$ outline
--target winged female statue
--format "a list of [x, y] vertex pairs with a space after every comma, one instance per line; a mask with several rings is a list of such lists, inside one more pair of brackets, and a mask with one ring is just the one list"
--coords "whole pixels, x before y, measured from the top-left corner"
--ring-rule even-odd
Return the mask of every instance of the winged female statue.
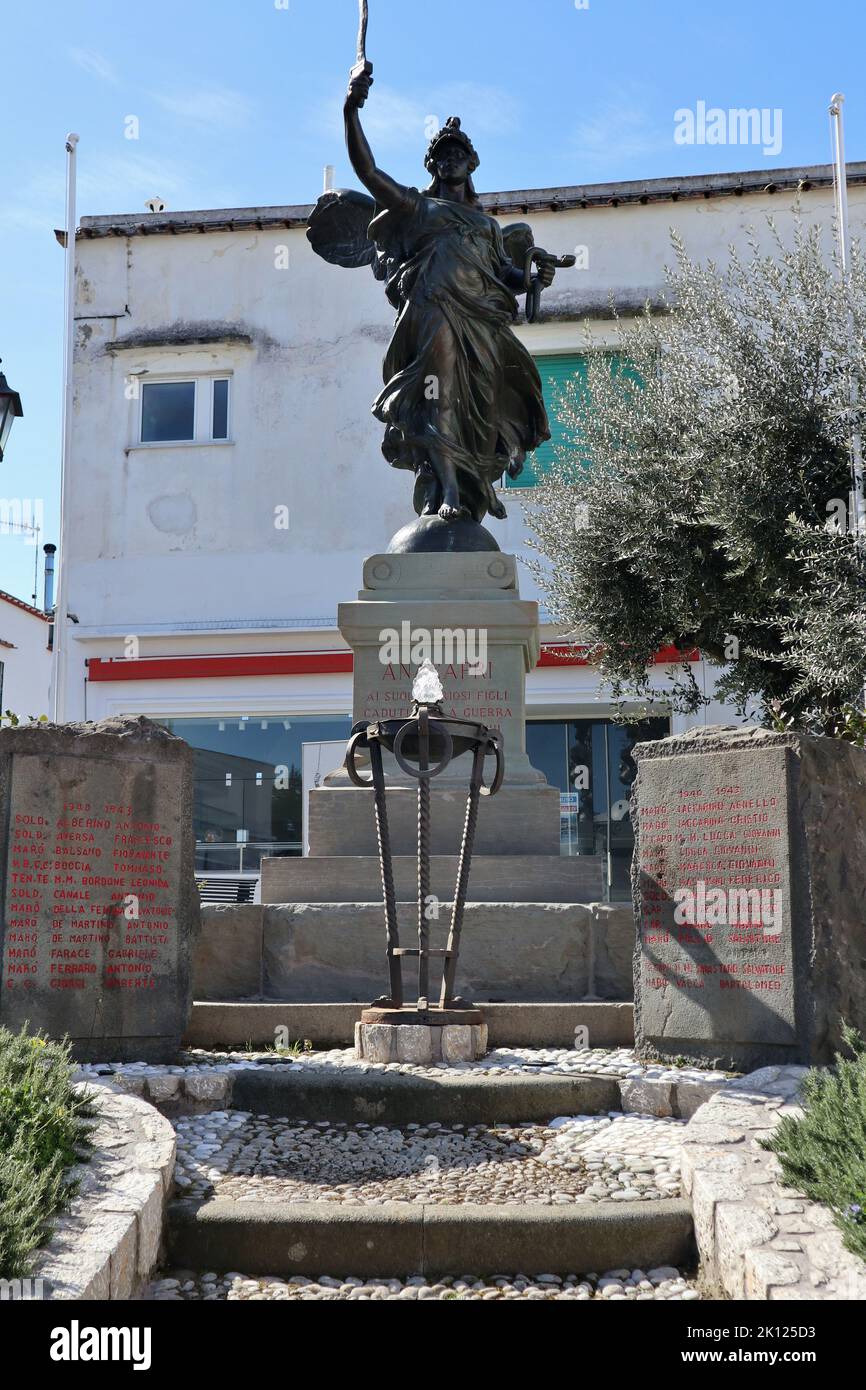
[[451, 117], [430, 143], [424, 163], [433, 180], [424, 190], [403, 186], [377, 166], [358, 114], [370, 95], [373, 66], [365, 60], [353, 68], [344, 108], [347, 149], [354, 170], [370, 196], [354, 191], [331, 191], [318, 200], [307, 234], [315, 251], [329, 262], [346, 267], [372, 266], [398, 316], [384, 363], [384, 387], [371, 409], [385, 427], [383, 453], [390, 465], [415, 473], [414, 507], [421, 521], [401, 532], [391, 547], [404, 550], [499, 549], [492, 535], [479, 525], [487, 514], [504, 519], [505, 509], [494, 488], [504, 474], [519, 477], [527, 455], [551, 436], [540, 377], [532, 358], [511, 329], [518, 313], [517, 294], [527, 291], [532, 297], [553, 281], [557, 260], [534, 247], [531, 229], [522, 223], [504, 229], [481, 209], [472, 178], [480, 160], [458, 117]]

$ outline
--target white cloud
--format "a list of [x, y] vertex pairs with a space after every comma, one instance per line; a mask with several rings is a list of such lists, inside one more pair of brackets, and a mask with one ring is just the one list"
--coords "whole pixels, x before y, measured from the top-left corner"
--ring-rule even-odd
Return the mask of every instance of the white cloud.
[[74, 47], [69, 50], [69, 56], [75, 64], [89, 74], [109, 83], [117, 85], [119, 78], [111, 62], [97, 51]]
[[235, 129], [244, 126], [249, 120], [253, 110], [253, 103], [242, 93], [224, 86], [203, 84], [188, 87], [176, 92], [152, 92], [153, 99], [166, 111], [184, 121], [205, 128]]
[[580, 123], [575, 130], [574, 143], [578, 159], [591, 166], [605, 165], [609, 167], [671, 149], [673, 144], [673, 124], [661, 128], [650, 114], [645, 104], [630, 91], [623, 91], [616, 97], [607, 102], [595, 116]]
[[[452, 115], [460, 115], [464, 129], [477, 147], [483, 138], [500, 136], [513, 130], [518, 123], [519, 110], [514, 98], [503, 89], [466, 82], [456, 82], [433, 87], [419, 96], [407, 96], [392, 87], [375, 84], [367, 104], [361, 112], [363, 125], [374, 151], [424, 151], [433, 133]], [[342, 101], [324, 104], [315, 116], [315, 125], [330, 138], [343, 143]]]

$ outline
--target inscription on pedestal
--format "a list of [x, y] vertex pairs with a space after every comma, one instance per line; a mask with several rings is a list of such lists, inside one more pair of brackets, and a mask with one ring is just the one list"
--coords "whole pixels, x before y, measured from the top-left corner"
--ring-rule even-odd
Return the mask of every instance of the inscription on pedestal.
[[785, 1047], [796, 1043], [791, 857], [788, 815], [788, 750], [773, 747], [765, 751], [650, 757], [640, 762], [635, 802], [638, 847], [635, 860], [635, 910], [639, 925], [635, 976], [641, 1040], [676, 1051], [681, 1042]]
[[82, 735], [62, 728], [8, 731], [0, 741], [0, 765], [6, 794], [2, 841], [3, 940], [0, 1021], [13, 1030], [27, 1024], [58, 1037], [68, 1033], [79, 1051], [152, 1054], [179, 1046], [189, 1004], [189, 944], [198, 920], [191, 852], [191, 772], [188, 748], [154, 726], [133, 721], [131, 734], [114, 736], [109, 732]]
[[[497, 685], [492, 662], [480, 673], [467, 663], [457, 665], [447, 664], [437, 668], [444, 691], [442, 706], [444, 717], [478, 721], [497, 727], [514, 717], [508, 685]], [[411, 690], [418, 668], [408, 663], [390, 663], [382, 668], [381, 678], [377, 688], [363, 691], [364, 703], [361, 718], [370, 721], [411, 717], [413, 706]]]

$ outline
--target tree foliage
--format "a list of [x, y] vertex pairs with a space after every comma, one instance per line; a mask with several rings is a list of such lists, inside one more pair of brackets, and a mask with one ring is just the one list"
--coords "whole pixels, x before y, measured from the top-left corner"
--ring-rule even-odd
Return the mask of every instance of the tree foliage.
[[568, 385], [562, 405], [570, 441], [525, 507], [538, 555], [532, 564], [556, 617], [583, 640], [597, 645], [602, 674], [619, 698], [651, 699], [648, 668], [657, 650], [672, 644], [685, 654], [696, 647], [719, 669], [715, 691], [699, 691], [686, 661], [673, 677], [666, 698], [674, 708], [691, 712], [712, 696], [758, 712], [764, 722], [862, 738], [855, 711], [866, 671], [866, 592], [863, 542], [851, 520], [850, 439], [864, 424], [859, 402], [866, 402], [866, 269], [857, 247], [846, 282], [820, 228], [807, 229], [797, 215], [791, 244], [785, 244], [772, 222], [769, 255], [751, 233], [744, 254], [730, 246], [727, 265], [695, 263], [676, 234], [665, 303], [630, 322], [619, 321], [622, 366], [612, 369], [609, 354], [591, 352], [587, 376]]

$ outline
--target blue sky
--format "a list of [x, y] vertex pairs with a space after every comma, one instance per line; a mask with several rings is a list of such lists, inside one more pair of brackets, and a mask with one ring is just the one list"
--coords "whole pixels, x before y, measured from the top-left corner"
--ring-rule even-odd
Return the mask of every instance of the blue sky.
[[[324, 164], [335, 164], [338, 185], [353, 182], [342, 148], [340, 106], [348, 69], [354, 61], [356, 0], [158, 0], [135, 7], [110, 0], [43, 1], [6, 7], [1, 98], [4, 185], [0, 214], [0, 356], [10, 382], [21, 393], [25, 416], [15, 424], [0, 479], [0, 497], [42, 500], [46, 539], [58, 540], [63, 257], [52, 232], [64, 219], [64, 134], [79, 132], [79, 214], [142, 211], [147, 197], [161, 195], [171, 210], [309, 202], [320, 192]], [[401, 180], [418, 183], [428, 117], [460, 114], [483, 159], [476, 181], [481, 191], [828, 162], [830, 146], [826, 104], [835, 89], [846, 93], [848, 159], [866, 159], [865, 10], [861, 0], [840, 0], [830, 7], [794, 0], [591, 0], [585, 9], [568, 0], [371, 0], [368, 51], [377, 75], [365, 120], [378, 160]], [[782, 110], [783, 149], [768, 159], [760, 148], [676, 144], [674, 112], [701, 102], [723, 108], [751, 106]], [[34, 549], [21, 536], [0, 535], [0, 586], [28, 600], [33, 590]], [[139, 139], [125, 138], [128, 116], [138, 117]]]

